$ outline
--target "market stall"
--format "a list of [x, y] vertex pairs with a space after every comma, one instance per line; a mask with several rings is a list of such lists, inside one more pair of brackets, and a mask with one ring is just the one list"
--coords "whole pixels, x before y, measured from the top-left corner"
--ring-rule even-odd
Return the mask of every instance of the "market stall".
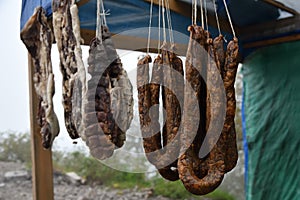
[[[299, 155], [294, 155], [299, 142], [297, 122], [300, 116], [297, 112], [299, 87], [297, 76], [299, 60], [297, 56], [299, 52], [299, 42], [294, 42], [300, 39], [300, 4], [287, 0], [274, 1], [270, 0], [257, 1], [253, 0], [246, 0], [242, 2], [238, 0], [230, 0], [224, 1], [216, 0], [216, 5], [211, 1], [205, 1], [206, 29], [210, 31], [212, 38], [216, 38], [221, 31], [227, 41], [238, 39], [239, 48], [238, 61], [243, 63], [244, 83], [243, 118], [245, 150], [246, 154], [246, 177], [247, 199], [273, 199], [280, 198], [297, 199], [299, 195], [297, 188], [299, 184], [297, 161], [299, 161]], [[160, 27], [160, 7], [168, 7], [159, 1], [141, 0], [131, 1], [127, 0], [115, 1], [106, 0], [103, 6], [110, 11], [101, 9], [107, 19], [101, 26], [108, 26], [111, 33], [115, 34], [113, 41], [116, 48], [131, 50], [158, 52], [157, 43], [161, 38], [159, 33], [153, 33], [149, 41], [149, 9], [151, 5], [152, 21], [152, 27]], [[40, 100], [38, 96], [44, 96], [40, 93], [36, 94], [35, 73], [32, 66], [36, 64], [30, 55], [29, 60], [30, 100], [33, 166], [34, 199], [53, 199], [51, 151], [45, 151], [41, 145], [43, 139], [40, 134], [40, 127], [36, 124], [37, 106]], [[174, 34], [173, 42], [180, 47], [177, 53], [181, 55], [186, 55], [189, 41], [187, 28], [192, 20], [204, 23], [202, 4], [197, 1], [179, 0], [170, 0], [168, 6], [173, 24], [172, 29], [182, 34]], [[90, 45], [94, 38], [101, 38], [103, 29], [97, 32], [98, 24], [96, 14], [99, 7], [96, 0], [75, 1], [79, 9], [80, 31], [85, 45]], [[48, 21], [55, 20], [55, 15], [58, 9], [54, 8], [51, 0], [22, 0], [21, 31], [31, 18], [36, 7], [41, 6], [45, 9], [45, 15]], [[74, 43], [72, 48], [79, 52], [80, 43]], [[119, 139], [113, 143], [118, 147], [122, 146]], [[199, 190], [192, 188], [191, 192], [200, 194]], [[67, 76], [77, 76], [75, 71]], [[56, 39], [59, 47], [60, 42], [56, 34]], [[51, 105], [50, 97], [43, 97], [49, 100]], [[129, 100], [123, 104], [131, 104]], [[77, 137], [75, 132], [71, 137]], [[231, 17], [227, 15], [229, 10]], [[120, 75], [108, 75], [112, 77]], [[48, 130], [42, 126], [42, 130]], [[230, 87], [227, 92], [231, 93]], [[43, 143], [45, 149], [47, 144]], [[201, 13], [197, 15], [197, 10]], [[56, 24], [54, 23], [54, 33]], [[131, 87], [127, 85], [125, 89]], [[78, 129], [82, 128], [78, 124]]]

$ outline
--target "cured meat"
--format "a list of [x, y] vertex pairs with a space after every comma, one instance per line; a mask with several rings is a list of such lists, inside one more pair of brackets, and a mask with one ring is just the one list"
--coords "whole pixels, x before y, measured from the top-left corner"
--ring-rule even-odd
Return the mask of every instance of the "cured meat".
[[34, 66], [34, 74], [33, 79], [36, 95], [37, 93], [39, 101], [38, 104], [38, 109], [37, 118], [38, 124], [41, 128], [42, 143], [43, 147], [47, 149], [51, 147], [54, 139], [60, 132], [58, 120], [53, 107], [53, 97], [55, 89], [54, 86], [54, 74], [52, 73], [51, 52], [51, 48], [53, 41], [53, 37], [52, 32], [48, 24], [47, 19], [45, 15], [45, 10], [41, 7], [36, 8], [32, 17], [28, 21], [21, 32], [21, 38], [28, 50], [32, 58]]
[[88, 71], [92, 78], [88, 82], [87, 101], [85, 105], [85, 123], [86, 129], [84, 133], [84, 138], [88, 147], [90, 148], [91, 155], [98, 159], [102, 160], [112, 156], [114, 149], [121, 147], [124, 143], [125, 139], [125, 133], [129, 127], [133, 116], [133, 101], [132, 86], [125, 70], [123, 69], [121, 61], [118, 56], [111, 40], [111, 36], [107, 27], [102, 27], [102, 39], [95, 38], [92, 42], [90, 46], [88, 62], [89, 66]]
[[222, 76], [222, 79], [224, 76], [224, 69], [225, 59], [224, 42], [224, 37], [222, 35], [218, 35], [213, 41], [213, 47], [215, 50], [215, 58], [216, 64]]
[[239, 47], [238, 44], [238, 40], [239, 39], [235, 38], [228, 43], [226, 53], [226, 59], [224, 67], [224, 84], [227, 100], [226, 118], [225, 121], [223, 131], [227, 141], [226, 146], [226, 152], [225, 163], [226, 167], [225, 171], [228, 172], [232, 170], [236, 165], [238, 158], [238, 154], [236, 141], [236, 137], [235, 122], [234, 122], [236, 107], [235, 90], [234, 86], [238, 65], [238, 60], [237, 62], [238, 55], [238, 51]]
[[[203, 69], [201, 59], [196, 59], [198, 55], [203, 59], [205, 51], [203, 47], [204, 47], [205, 37], [204, 30], [200, 27], [194, 25], [187, 28], [190, 32], [190, 39], [187, 52], [186, 61], [186, 80], [184, 92], [184, 110], [183, 114], [184, 124], [184, 128], [183, 132], [180, 137], [181, 145], [181, 155], [178, 160], [178, 166], [179, 176], [182, 181], [184, 177], [190, 176], [187, 170], [192, 170], [197, 173], [199, 172], [198, 176], [202, 176], [206, 173], [202, 167], [203, 160], [198, 158], [198, 153], [200, 149], [203, 139], [205, 135], [205, 120], [201, 120], [206, 114], [203, 108], [203, 99], [200, 98], [203, 94], [205, 88], [204, 98], [205, 97], [206, 89], [203, 78], [201, 77], [201, 73]], [[196, 120], [196, 119], [199, 119], [198, 124]]]
[[[216, 82], [218, 80], [217, 76], [220, 76], [217, 68], [214, 64], [215, 62], [215, 53], [213, 47], [213, 42], [209, 35], [197, 27], [191, 30], [191, 39], [197, 39], [202, 37], [207, 38], [206, 43], [203, 48], [208, 50], [208, 56], [207, 63], [199, 63], [195, 60], [195, 65], [201, 73], [202, 77], [206, 77], [208, 92], [201, 78], [197, 76], [198, 80], [195, 92], [198, 92], [198, 96], [200, 112], [200, 122], [198, 131], [192, 145], [188, 148], [186, 152], [181, 155], [178, 161], [178, 167], [180, 178], [187, 190], [194, 194], [203, 195], [211, 192], [219, 186], [222, 181], [225, 172], [224, 171], [225, 166], [224, 163], [224, 142], [223, 140], [216, 143], [218, 130], [220, 133], [223, 127], [221, 127], [219, 131], [217, 127], [217, 119], [221, 111], [221, 105], [223, 101], [222, 96], [222, 90]], [[192, 54], [197, 51], [197, 48], [190, 46], [187, 53], [186, 74], [187, 82], [194, 79], [190, 79], [191, 67], [191, 57], [199, 53]], [[206, 157], [201, 159], [198, 156], [200, 148], [208, 148], [212, 150], [210, 152]], [[185, 123], [182, 142], [186, 142], [186, 139], [189, 127]], [[185, 94], [184, 108], [189, 107], [190, 102], [188, 102], [190, 98]], [[185, 114], [186, 110], [184, 111], [184, 119], [190, 119], [190, 113]], [[189, 45], [195, 45], [196, 44], [190, 41]], [[208, 139], [203, 141], [204, 134]], [[206, 64], [207, 68], [202, 65]], [[204, 58], [200, 56], [198, 59]], [[220, 77], [219, 80], [223, 80]], [[214, 126], [208, 126], [212, 124]]]
[[78, 109], [73, 108], [72, 99], [73, 95], [74, 85], [75, 78], [74, 77], [78, 70], [78, 66], [80, 59], [74, 54], [76, 53], [75, 49], [78, 48], [77, 43], [76, 36], [74, 35], [72, 21], [71, 10], [70, 12], [71, 1], [65, 0], [52, 0], [53, 20], [53, 25], [54, 33], [59, 53], [60, 59], [60, 69], [62, 73], [63, 78], [62, 89], [63, 95], [63, 99], [64, 115], [66, 128], [71, 138], [75, 139], [79, 137], [79, 134], [77, 129], [75, 119], [72, 117], [77, 114], [71, 113]]
[[214, 39], [213, 44], [216, 51], [216, 63], [220, 66], [219, 69], [223, 79], [226, 95], [227, 100], [226, 101], [226, 117], [224, 125], [221, 136], [222, 140], [226, 141], [226, 145], [224, 150], [225, 154], [225, 171], [226, 173], [232, 170], [235, 166], [237, 162], [238, 156], [236, 140], [236, 132], [235, 127], [234, 120], [236, 105], [234, 84], [237, 70], [238, 43], [237, 38], [234, 38], [232, 42], [231, 40], [227, 46], [226, 56], [224, 49], [223, 37], [224, 36], [220, 35]]
[[81, 43], [83, 43], [83, 40], [80, 35], [80, 23], [78, 13], [78, 9], [76, 4], [72, 4], [70, 8], [71, 18], [72, 16], [72, 22], [73, 32], [75, 39], [76, 43], [74, 51], [75, 56], [77, 65], [77, 71], [74, 75], [74, 86], [72, 100], [72, 119], [75, 123], [76, 129], [80, 136], [84, 131], [84, 127], [85, 129], [83, 117], [85, 115], [84, 110], [84, 105], [86, 102], [86, 93], [87, 89], [86, 82], [86, 72], [84, 64], [82, 58], [82, 54]]
[[164, 154], [169, 155], [170, 161], [174, 161], [166, 167], [170, 168], [169, 176], [173, 178], [170, 180], [178, 180], [179, 178], [177, 167], [177, 158], [179, 157], [180, 145], [180, 133], [182, 129], [181, 124], [181, 118], [183, 102], [184, 83], [183, 74], [183, 65], [181, 60], [174, 52], [175, 48], [176, 47], [172, 46], [169, 52], [164, 48], [162, 49], [163, 69], [163, 82], [162, 93], [163, 105], [166, 111], [164, 116], [165, 124], [163, 128], [163, 140]]

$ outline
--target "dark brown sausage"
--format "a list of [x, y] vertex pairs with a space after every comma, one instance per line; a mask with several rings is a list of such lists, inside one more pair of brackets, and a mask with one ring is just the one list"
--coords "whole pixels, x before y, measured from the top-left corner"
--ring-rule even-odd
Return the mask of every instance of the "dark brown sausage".
[[224, 70], [225, 58], [224, 43], [224, 39], [223, 35], [218, 35], [213, 41], [213, 46], [215, 50], [215, 56], [216, 64], [222, 76], [222, 79], [224, 76]]
[[174, 181], [179, 179], [177, 167], [177, 162], [179, 154], [180, 148], [179, 143], [180, 137], [180, 133], [182, 129], [181, 124], [181, 114], [182, 116], [181, 106], [183, 106], [184, 78], [183, 80], [183, 65], [181, 60], [174, 52], [175, 49], [174, 46], [168, 51], [164, 45], [162, 50], [163, 68], [163, 80], [162, 93], [163, 105], [166, 111], [165, 115], [164, 113], [165, 124], [163, 128], [163, 143], [165, 155], [168, 155], [169, 160], [167, 168], [169, 169], [169, 177], [162, 175], [164, 177], [169, 180]]
[[[203, 159], [198, 159], [199, 148], [200, 148], [198, 144], [193, 143], [187, 151], [179, 157], [178, 168], [180, 173], [180, 177], [187, 190], [194, 194], [201, 195], [209, 193], [219, 186], [222, 181], [224, 174], [224, 143], [218, 143], [213, 147], [216, 138], [209, 135], [206, 136], [209, 137], [208, 143], [201, 146], [206, 145], [212, 149], [208, 156]], [[220, 109], [220, 105], [218, 97], [214, 93], [219, 93], [220, 88], [216, 87], [210, 90], [209, 98], [207, 98], [205, 92], [202, 93], [203, 90], [206, 91], [206, 87], [202, 87], [200, 82], [199, 94], [200, 110], [200, 126], [196, 138], [199, 137], [201, 141], [208, 127], [206, 124], [210, 121], [214, 121]], [[220, 74], [217, 68], [213, 68], [212, 65], [215, 61], [211, 38], [207, 45], [208, 52], [210, 56], [207, 62], [207, 85], [214, 84], [215, 76]], [[187, 68], [186, 72], [187, 82], [189, 75], [189, 63], [187, 62], [186, 68]], [[186, 130], [188, 130], [188, 125], [184, 125], [184, 135], [187, 134]], [[188, 97], [185, 98], [184, 107], [188, 107], [187, 103]], [[197, 67], [201, 67], [201, 64], [196, 62]], [[207, 99], [212, 101], [208, 104], [206, 104]], [[194, 165], [195, 163], [201, 166], [200, 168]], [[205, 69], [206, 68], [202, 67], [204, 71], [203, 75], [205, 76]], [[201, 169], [204, 164], [205, 170]], [[186, 119], [186, 115], [184, 113], [184, 119]], [[188, 55], [187, 56], [187, 61], [189, 60]], [[217, 131], [216, 129], [211, 132]], [[184, 136], [183, 139], [188, 136]]]
[[239, 47], [238, 44], [238, 40], [239, 39], [235, 38], [228, 43], [226, 53], [226, 59], [224, 69], [224, 85], [226, 93], [227, 100], [227, 104], [226, 117], [223, 131], [227, 141], [226, 146], [226, 156], [225, 161], [226, 167], [225, 172], [231, 171], [236, 165], [238, 158], [238, 154], [236, 141], [236, 137], [235, 122], [234, 122], [236, 107], [235, 90], [234, 86], [238, 65], [238, 51]]

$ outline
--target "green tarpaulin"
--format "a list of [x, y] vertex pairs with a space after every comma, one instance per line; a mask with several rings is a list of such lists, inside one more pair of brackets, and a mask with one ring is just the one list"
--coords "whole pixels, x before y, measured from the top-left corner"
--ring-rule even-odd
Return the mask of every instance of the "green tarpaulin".
[[292, 42], [263, 48], [248, 57], [243, 65], [244, 85], [244, 126], [248, 151], [248, 157], [246, 161], [246, 200], [300, 200], [300, 42]]

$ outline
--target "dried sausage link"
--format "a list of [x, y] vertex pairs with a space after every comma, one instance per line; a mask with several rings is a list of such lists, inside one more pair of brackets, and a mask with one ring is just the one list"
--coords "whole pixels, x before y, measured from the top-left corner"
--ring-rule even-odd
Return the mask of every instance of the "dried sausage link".
[[235, 122], [234, 122], [236, 107], [235, 90], [234, 85], [238, 66], [238, 60], [237, 62], [238, 55], [238, 51], [239, 47], [238, 44], [238, 40], [239, 39], [235, 38], [228, 43], [226, 53], [226, 59], [224, 69], [224, 85], [226, 93], [227, 100], [227, 104], [226, 117], [223, 131], [227, 141], [226, 146], [226, 156], [225, 161], [226, 167], [225, 171], [228, 172], [232, 170], [236, 165], [238, 158], [238, 154], [236, 141], [236, 137]]
[[[203, 195], [212, 191], [219, 186], [222, 181], [224, 174], [224, 154], [223, 143], [218, 143], [213, 147], [214, 141], [215, 143], [215, 138], [208, 135], [206, 136], [209, 137], [208, 144], [203, 144], [213, 148], [209, 155], [203, 159], [199, 159], [198, 155], [200, 147], [199, 144], [194, 144], [197, 139], [202, 142], [205, 135], [206, 129], [209, 129], [207, 123], [216, 119], [220, 106], [219, 100], [215, 94], [219, 94], [219, 88], [217, 87], [210, 91], [209, 97], [207, 98], [206, 88], [200, 78], [200, 85], [199, 91], [200, 113], [200, 127], [194, 142], [186, 152], [180, 156], [178, 163], [178, 168], [180, 173], [180, 177], [187, 190], [194, 194]], [[202, 67], [200, 63], [196, 61], [197, 68], [202, 72], [201, 74], [205, 76], [207, 73], [207, 84], [214, 84], [215, 76], [219, 74], [218, 70], [212, 66], [215, 61], [212, 45], [212, 41], [211, 38], [203, 48], [207, 48], [209, 56], [206, 62], [208, 68]], [[186, 66], [187, 70], [186, 71], [187, 80], [188, 82], [189, 70], [189, 63], [187, 62]], [[187, 130], [189, 129], [188, 125], [184, 125], [184, 134], [186, 138]], [[184, 108], [188, 107], [186, 100], [188, 100], [185, 93], [185, 97]], [[202, 30], [201, 36], [208, 37]], [[206, 168], [204, 170], [198, 167], [200, 166]], [[211, 101], [207, 104], [207, 99]], [[189, 116], [184, 115], [184, 119]], [[190, 35], [194, 35], [192, 31]], [[187, 54], [187, 61], [189, 60]], [[201, 37], [200, 35], [195, 38]], [[193, 55], [199, 55], [198, 53]]]

